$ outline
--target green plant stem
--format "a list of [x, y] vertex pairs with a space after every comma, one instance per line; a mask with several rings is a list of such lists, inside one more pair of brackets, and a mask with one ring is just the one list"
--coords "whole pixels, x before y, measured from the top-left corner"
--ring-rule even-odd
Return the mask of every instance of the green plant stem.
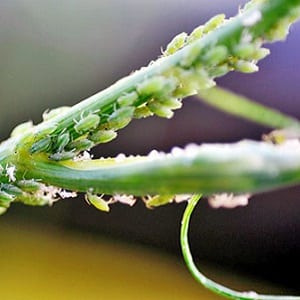
[[215, 87], [210, 89], [206, 90], [199, 91], [200, 100], [216, 108], [231, 114], [254, 122], [271, 128], [291, 128], [295, 130], [300, 130], [300, 123], [297, 119], [287, 116], [282, 113], [278, 111], [254, 102], [248, 98], [229, 91], [223, 88]]
[[297, 8], [300, 4], [300, 0], [272, 0], [265, 3], [260, 7], [261, 17], [257, 22], [250, 27], [245, 27], [244, 22], [251, 16], [252, 10], [246, 12], [235, 18], [230, 19], [225, 25], [210, 33], [199, 40], [169, 56], [161, 58], [152, 64], [136, 72], [131, 75], [120, 80], [110, 87], [94, 95], [74, 106], [68, 111], [48, 121], [42, 123], [43, 128], [54, 125], [58, 125], [58, 130], [67, 129], [74, 134], [74, 138], [80, 136], [75, 133], [73, 128], [74, 124], [74, 119], [79, 120], [82, 116], [91, 112], [100, 111], [109, 114], [113, 111], [113, 107], [117, 98], [125, 93], [130, 92], [140, 83], [146, 79], [156, 75], [160, 75], [165, 74], [187, 57], [195, 46], [199, 46], [200, 49], [215, 47], [219, 45], [230, 48], [239, 43], [245, 29], [251, 33], [253, 39], [260, 37], [264, 38], [264, 34], [268, 32], [282, 19], [289, 15], [293, 9]]
[[300, 182], [300, 145], [275, 145], [262, 142], [243, 141], [238, 143], [228, 144], [210, 144], [199, 146], [193, 145], [183, 149], [174, 149], [171, 154], [160, 153], [156, 155], [150, 155], [143, 157], [130, 157], [122, 159], [103, 159], [79, 161], [69, 161], [57, 163], [49, 161], [42, 156], [32, 164], [30, 160], [22, 157], [21, 161], [17, 161], [18, 169], [17, 177], [26, 178], [36, 178], [45, 183], [72, 190], [85, 192], [90, 189], [98, 193], [121, 193], [137, 195], [158, 194], [173, 194], [196, 193], [211, 194], [220, 192], [241, 193], [251, 193], [269, 190], [297, 184]]
[[296, 296], [272, 295], [261, 295], [254, 292], [242, 292], [236, 291], [219, 284], [212, 280], [207, 278], [205, 275], [200, 272], [194, 262], [189, 245], [188, 236], [189, 225], [190, 221], [191, 215], [193, 211], [201, 197], [201, 195], [193, 195], [189, 201], [184, 212], [181, 224], [180, 239], [181, 247], [184, 259], [187, 266], [189, 270], [195, 279], [197, 281], [210, 290], [218, 294], [231, 299], [246, 300], [276, 300], [274, 299], [283, 300], [299, 300], [300, 297]]

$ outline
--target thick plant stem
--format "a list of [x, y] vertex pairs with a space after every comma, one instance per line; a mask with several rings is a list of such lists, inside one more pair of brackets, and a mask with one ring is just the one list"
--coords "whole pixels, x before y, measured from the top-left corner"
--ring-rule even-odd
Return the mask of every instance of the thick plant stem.
[[170, 154], [160, 153], [153, 153], [144, 157], [134, 157], [110, 159], [86, 160], [77, 162], [71, 161], [56, 163], [41, 158], [31, 165], [30, 160], [23, 160], [16, 163], [19, 167], [17, 176], [22, 176], [29, 179], [35, 178], [52, 185], [83, 192], [90, 190], [97, 193], [121, 193], [138, 195], [157, 194], [173, 194], [196, 193], [211, 194], [220, 192], [241, 193], [249, 192], [251, 193], [279, 188], [300, 183], [300, 143], [291, 141], [281, 145], [275, 145], [263, 142], [243, 141], [235, 144], [205, 144], [201, 146], [189, 145], [184, 149], [174, 148]]
[[300, 300], [299, 296], [270, 295], [262, 295], [255, 292], [241, 292], [233, 290], [222, 285], [208, 278], [203, 274], [199, 270], [195, 264], [191, 252], [189, 245], [188, 236], [189, 225], [190, 221], [191, 215], [193, 211], [201, 197], [201, 195], [193, 195], [189, 201], [183, 215], [181, 226], [180, 237], [181, 248], [185, 262], [189, 270], [195, 279], [205, 287], [210, 290], [218, 294], [231, 299], [242, 300]]

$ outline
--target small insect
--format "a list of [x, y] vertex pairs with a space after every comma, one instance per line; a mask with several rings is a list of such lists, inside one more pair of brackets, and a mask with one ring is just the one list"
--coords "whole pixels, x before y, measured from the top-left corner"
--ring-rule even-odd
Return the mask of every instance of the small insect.
[[159, 104], [160, 103], [167, 108], [174, 110], [176, 109], [180, 109], [182, 107], [182, 103], [179, 99], [172, 97], [168, 97], [164, 98], [158, 99]]
[[175, 89], [177, 84], [177, 80], [174, 79], [176, 78], [169, 78], [162, 76], [155, 76], [145, 80], [137, 86], [137, 90], [138, 92], [141, 96], [146, 98], [157, 97], [164, 95], [168, 95], [174, 91]]
[[221, 25], [222, 25], [225, 20], [225, 14], [219, 14], [213, 17], [204, 24], [203, 33], [206, 34], [211, 31], [214, 30]]
[[51, 119], [71, 109], [71, 107], [67, 106], [61, 106], [63, 107], [54, 108], [56, 109], [47, 110], [44, 112], [42, 116], [44, 121], [50, 120]]
[[226, 47], [224, 46], [216, 46], [208, 50], [203, 59], [208, 63], [213, 66], [217, 65], [227, 59], [228, 53], [228, 51]]
[[46, 152], [51, 149], [52, 144], [52, 140], [50, 136], [48, 136], [41, 139], [34, 143], [33, 144], [30, 149], [30, 153], [32, 154], [37, 153]]
[[144, 104], [136, 108], [134, 112], [134, 116], [133, 117], [137, 119], [145, 118], [149, 116], [152, 116], [153, 114], [149, 108]]
[[183, 32], [174, 37], [171, 41], [167, 46], [165, 51], [163, 52], [164, 56], [167, 56], [173, 54], [183, 47], [185, 45], [187, 37], [188, 36], [187, 33]]
[[80, 134], [85, 133], [94, 129], [99, 125], [100, 121], [100, 116], [95, 114], [89, 114], [89, 115], [81, 119], [74, 127], [75, 131]]
[[58, 152], [62, 152], [66, 146], [70, 141], [70, 136], [68, 132], [61, 134], [57, 137], [56, 143], [56, 147]]
[[106, 212], [109, 212], [110, 208], [109, 205], [110, 204], [101, 197], [103, 196], [99, 196], [90, 192], [87, 192], [85, 196], [86, 201], [90, 204], [91, 204], [99, 210]]
[[145, 199], [145, 203], [148, 208], [152, 208], [164, 205], [172, 202], [175, 196], [173, 195], [157, 195], [152, 197], [150, 196], [149, 195], [148, 199]]
[[257, 72], [259, 70], [258, 66], [254, 63], [249, 61], [239, 60], [234, 64], [234, 69], [237, 71], [244, 73], [250, 73]]
[[33, 179], [25, 180], [25, 179], [17, 182], [18, 187], [22, 189], [23, 191], [28, 192], [35, 192], [39, 190], [41, 186], [41, 184]]
[[10, 202], [12, 202], [13, 201], [15, 197], [14, 196], [7, 193], [3, 191], [0, 191], [0, 206], [3, 207], [8, 208], [10, 204]]
[[200, 25], [191, 32], [187, 39], [187, 43], [191, 43], [202, 38], [203, 34], [204, 26], [202, 25]]
[[55, 161], [59, 161], [68, 160], [74, 158], [76, 155], [77, 154], [71, 151], [64, 151], [62, 152], [58, 152], [50, 155], [49, 158], [50, 159]]
[[89, 138], [90, 140], [97, 144], [103, 143], [107, 143], [111, 141], [117, 137], [117, 132], [116, 132], [113, 130], [100, 130], [89, 136]]
[[166, 118], [169, 119], [173, 117], [174, 113], [172, 110], [156, 100], [154, 100], [147, 104], [147, 105], [150, 110], [155, 114], [160, 117]]
[[19, 196], [23, 194], [23, 191], [18, 187], [14, 185], [10, 184], [2, 184], [1, 187], [2, 190], [7, 193], [14, 196]]
[[134, 104], [138, 99], [138, 94], [134, 91], [121, 96], [117, 99], [117, 103], [118, 103], [120, 107], [126, 106], [130, 106]]
[[79, 152], [85, 150], [87, 150], [93, 147], [94, 143], [90, 140], [85, 138], [77, 140], [76, 140], [72, 142], [67, 145], [66, 150], [74, 151]]
[[23, 134], [27, 131], [28, 131], [33, 128], [33, 124], [32, 121], [27, 121], [29, 122], [25, 122], [15, 127], [11, 133], [11, 137], [13, 137], [17, 136], [21, 134]]
[[134, 113], [135, 107], [131, 106], [125, 106], [127, 107], [122, 107], [116, 110], [109, 116], [107, 126], [110, 128], [108, 129], [113, 129], [115, 130], [123, 128], [129, 124], [132, 119]]

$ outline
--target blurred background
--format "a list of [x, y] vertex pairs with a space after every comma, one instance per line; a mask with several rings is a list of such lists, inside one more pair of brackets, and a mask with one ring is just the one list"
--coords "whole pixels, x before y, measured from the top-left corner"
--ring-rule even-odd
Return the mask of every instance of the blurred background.
[[[183, 31], [188, 32], [217, 13], [236, 14], [239, 6], [247, 1], [239, 0], [216, 1], [192, 0], [139, 1], [135, 0], [39, 1], [35, 0], [1, 0], [0, 6], [0, 136], [3, 141], [17, 124], [29, 120], [40, 123], [42, 112], [49, 108], [77, 103], [110, 85], [115, 81], [155, 59], [173, 36]], [[36, 208], [15, 204], [0, 220], [0, 266], [0, 287], [5, 299], [151, 299], [205, 299], [219, 299], [198, 287], [183, 266], [179, 244], [179, 227], [184, 205], [171, 205], [148, 211], [141, 202], [131, 208], [115, 204], [109, 214], [104, 214], [89, 206], [80, 198], [60, 201], [52, 207]], [[204, 201], [197, 207], [192, 222], [190, 238], [194, 255], [209, 276], [237, 288], [252, 289], [267, 293], [271, 292], [300, 294], [297, 272], [300, 266], [300, 201], [300, 188], [294, 188], [254, 196], [248, 207], [231, 210], [214, 210]], [[147, 154], [153, 149], [168, 151], [174, 146], [183, 146], [191, 142], [234, 142], [245, 138], [258, 139], [269, 130], [227, 115], [203, 104], [196, 99], [191, 98], [184, 100], [184, 106], [171, 121], [154, 117], [133, 122], [119, 133], [118, 139], [93, 151], [95, 157], [116, 155], [121, 152], [127, 154]], [[300, 24], [295, 24], [286, 42], [270, 45], [271, 56], [260, 63], [261, 70], [257, 74], [247, 75], [232, 73], [219, 80], [219, 84], [296, 117], [300, 117], [300, 106], [297, 102], [300, 58], [298, 46], [300, 42]]]

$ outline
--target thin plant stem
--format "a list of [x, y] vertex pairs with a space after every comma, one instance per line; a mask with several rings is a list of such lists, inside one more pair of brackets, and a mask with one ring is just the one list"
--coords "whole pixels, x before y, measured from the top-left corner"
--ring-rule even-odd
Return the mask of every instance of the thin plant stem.
[[180, 237], [180, 241], [183, 257], [186, 264], [190, 272], [197, 282], [201, 283], [205, 287], [210, 290], [220, 295], [231, 299], [242, 300], [300, 300], [299, 296], [270, 295], [261, 295], [254, 292], [241, 292], [233, 290], [222, 285], [206, 277], [198, 268], [195, 264], [191, 252], [188, 239], [188, 234], [189, 226], [191, 215], [202, 195], [198, 194], [199, 195], [193, 195], [189, 201], [184, 212], [181, 224]]

